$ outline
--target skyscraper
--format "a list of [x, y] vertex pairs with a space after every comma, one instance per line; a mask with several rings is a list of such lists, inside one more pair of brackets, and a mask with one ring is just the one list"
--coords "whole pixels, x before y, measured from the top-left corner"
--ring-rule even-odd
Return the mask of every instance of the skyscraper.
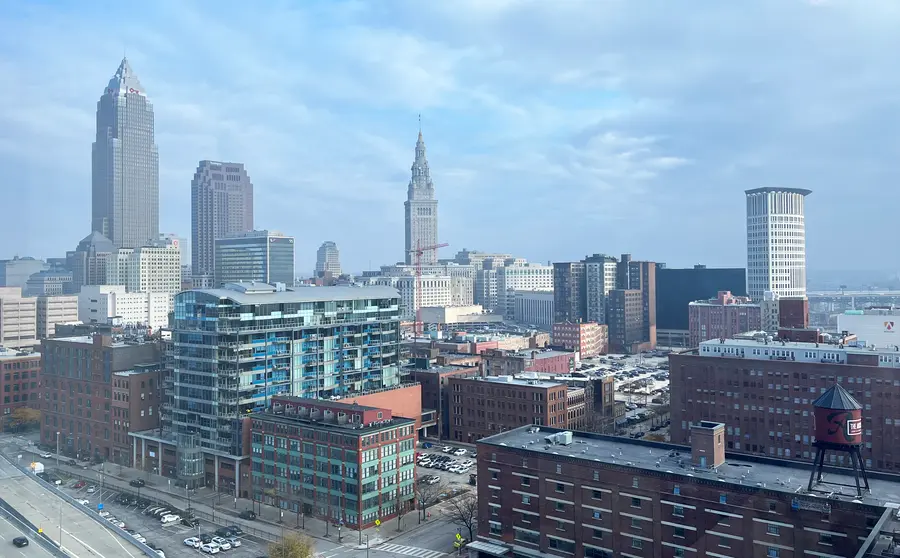
[[204, 160], [199, 163], [191, 184], [192, 240], [192, 274], [197, 275], [211, 275], [215, 273], [215, 240], [253, 230], [253, 185], [242, 163], [219, 162]]
[[215, 283], [217, 287], [225, 283], [252, 282], [293, 284], [295, 278], [294, 271], [294, 238], [285, 235], [280, 232], [263, 230], [238, 233], [227, 238], [215, 239]]
[[[408, 198], [405, 204], [405, 263], [410, 264], [415, 263], [415, 255], [410, 251], [435, 245], [439, 242], [437, 232], [438, 226], [437, 201], [434, 195], [434, 186], [430, 175], [430, 171], [426, 156], [426, 149], [421, 130], [420, 130], [415, 150], [415, 159], [411, 169], [412, 175], [408, 187]], [[437, 263], [438, 255], [437, 250], [427, 250], [422, 253], [420, 262], [424, 265], [432, 265]]]
[[317, 259], [315, 271], [317, 276], [324, 276], [327, 272], [333, 277], [337, 277], [341, 275], [341, 267], [339, 257], [339, 251], [335, 242], [331, 241], [325, 241], [319, 248], [317, 252]]
[[135, 248], [159, 237], [159, 187], [158, 154], [154, 139], [154, 114], [152, 105], [127, 60], [123, 59], [115, 74], [109, 82], [97, 105], [96, 122], [96, 139], [92, 147], [92, 231], [100, 232], [112, 241], [116, 247]]
[[747, 211], [747, 289], [752, 301], [762, 301], [764, 291], [771, 291], [780, 296], [806, 296], [805, 197], [812, 192], [805, 189], [765, 187], [746, 191]]

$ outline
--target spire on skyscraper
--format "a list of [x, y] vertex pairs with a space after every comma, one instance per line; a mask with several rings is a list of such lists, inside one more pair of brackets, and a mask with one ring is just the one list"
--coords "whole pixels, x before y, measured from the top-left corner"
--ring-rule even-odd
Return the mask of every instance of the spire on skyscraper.
[[108, 92], [135, 93], [146, 94], [137, 76], [132, 69], [127, 59], [123, 57], [122, 61], [114, 75], [110, 80], [107, 88]]

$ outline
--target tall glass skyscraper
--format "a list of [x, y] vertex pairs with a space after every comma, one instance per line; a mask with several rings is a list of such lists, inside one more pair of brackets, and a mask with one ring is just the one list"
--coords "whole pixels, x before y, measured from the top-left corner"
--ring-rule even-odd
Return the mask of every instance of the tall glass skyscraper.
[[159, 184], [158, 153], [154, 138], [154, 114], [152, 105], [127, 60], [124, 58], [98, 102], [96, 118], [96, 137], [92, 151], [92, 230], [101, 233], [112, 241], [116, 247], [137, 248], [159, 237]]

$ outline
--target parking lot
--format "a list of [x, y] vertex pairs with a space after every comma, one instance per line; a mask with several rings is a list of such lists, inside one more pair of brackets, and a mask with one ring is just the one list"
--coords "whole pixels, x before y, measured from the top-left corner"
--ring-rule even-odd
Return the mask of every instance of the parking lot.
[[[198, 527], [189, 527], [177, 520], [164, 526], [159, 517], [148, 515], [142, 512], [161, 506], [140, 497], [138, 487], [129, 496], [130, 500], [144, 500], [136, 503], [122, 504], [118, 498], [120, 491], [107, 489], [98, 485], [73, 480], [66, 483], [65, 488], [74, 498], [86, 500], [88, 506], [99, 513], [98, 504], [102, 504], [102, 513], [111, 515], [124, 524], [126, 529], [144, 538], [146, 542], [164, 551], [167, 558], [192, 557], [205, 554], [199, 550], [184, 545], [184, 539], [202, 534], [213, 536], [218, 526], [200, 519]], [[257, 557], [266, 554], [266, 544], [242, 535], [240, 547], [219, 553], [235, 558], [244, 558]], [[188, 514], [171, 507], [171, 513], [184, 517]]]
[[[418, 450], [417, 463], [417, 475], [420, 480], [425, 480], [431, 477], [439, 477], [438, 482], [447, 485], [458, 484], [468, 484], [470, 474], [476, 474], [476, 452], [460, 446], [436, 444], [430, 448], [422, 448]], [[462, 455], [454, 455], [452, 451], [463, 451]], [[442, 451], [446, 448], [453, 450], [450, 452]]]

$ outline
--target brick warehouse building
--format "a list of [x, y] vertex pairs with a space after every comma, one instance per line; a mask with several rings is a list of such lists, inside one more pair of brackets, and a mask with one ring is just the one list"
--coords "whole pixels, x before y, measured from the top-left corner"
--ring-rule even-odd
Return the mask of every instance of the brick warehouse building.
[[41, 353], [28, 350], [4, 349], [0, 348], [0, 402], [0, 430], [5, 429], [10, 416], [17, 407], [28, 407], [39, 409], [41, 402]]
[[398, 510], [409, 511], [415, 509], [415, 420], [393, 417], [390, 409], [323, 400], [281, 396], [273, 398], [270, 409], [251, 415], [253, 499], [298, 514], [302, 513], [355, 529], [373, 527], [377, 519], [383, 522], [398, 516]]
[[[529, 558], [563, 556], [594, 558], [752, 558], [851, 558], [892, 517], [900, 498], [900, 476], [870, 473], [871, 491], [860, 498], [846, 492], [829, 497], [807, 491], [808, 469], [792, 461], [724, 453], [721, 444], [725, 424], [705, 423], [695, 426], [694, 447], [564, 431], [545, 427], [523, 427], [481, 440], [478, 444], [478, 538], [467, 547], [470, 558]], [[852, 484], [853, 480], [842, 475], [828, 475], [834, 480]]]
[[[854, 347], [852, 337], [835, 344], [765, 341], [735, 339], [705, 341], [695, 350], [670, 355], [670, 387], [671, 439], [673, 443], [688, 443], [690, 424], [706, 420], [726, 423], [726, 446], [729, 451], [809, 461], [813, 455], [814, 425], [810, 409], [811, 402], [834, 383], [841, 383], [863, 406], [864, 422], [862, 456], [868, 469], [900, 473], [900, 352], [894, 347], [887, 349]], [[837, 456], [831, 463], [849, 466], [850, 462]]]

